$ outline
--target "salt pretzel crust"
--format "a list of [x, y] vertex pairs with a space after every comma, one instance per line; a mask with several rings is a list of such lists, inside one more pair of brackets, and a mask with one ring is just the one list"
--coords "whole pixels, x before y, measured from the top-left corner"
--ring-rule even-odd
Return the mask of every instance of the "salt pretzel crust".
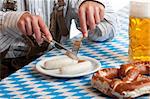
[[148, 61], [143, 61], [141, 62], [137, 62], [125, 64], [121, 65], [120, 68], [108, 68], [97, 71], [92, 77], [91, 83], [93, 87], [97, 89], [103, 93], [107, 95], [112, 97], [125, 98], [132, 98], [140, 96], [146, 94], [150, 94], [150, 62]]

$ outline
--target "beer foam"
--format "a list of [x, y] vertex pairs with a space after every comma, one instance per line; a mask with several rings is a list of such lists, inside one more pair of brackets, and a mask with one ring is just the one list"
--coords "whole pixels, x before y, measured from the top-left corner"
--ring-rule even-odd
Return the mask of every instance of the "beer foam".
[[130, 16], [139, 17], [150, 18], [150, 0], [131, 0], [130, 3]]

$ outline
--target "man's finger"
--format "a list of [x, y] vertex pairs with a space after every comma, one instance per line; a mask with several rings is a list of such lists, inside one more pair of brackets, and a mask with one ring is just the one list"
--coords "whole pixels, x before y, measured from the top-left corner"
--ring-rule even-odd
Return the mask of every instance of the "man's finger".
[[100, 19], [103, 20], [104, 18], [104, 9], [102, 8], [100, 8], [100, 13], [99, 11], [100, 17]]
[[89, 24], [91, 24], [89, 26], [91, 30], [94, 30], [96, 25], [95, 23], [94, 14], [94, 9], [90, 9], [88, 10], [87, 11], [87, 20], [89, 20]]
[[27, 35], [27, 32], [25, 26], [25, 22], [24, 21], [20, 21], [18, 24], [18, 26], [21, 32], [25, 35]]
[[26, 24], [25, 25], [27, 33], [28, 35], [32, 35], [33, 31], [32, 30], [31, 19], [30, 18], [26, 18], [25, 22], [26, 20]]
[[100, 23], [100, 18], [101, 20], [100, 16], [99, 12], [100, 12], [98, 7], [96, 7], [94, 12], [95, 22], [96, 24]]
[[86, 18], [86, 14], [85, 9], [81, 8], [79, 10], [79, 18], [81, 30], [83, 34], [84, 37], [87, 37], [88, 36], [87, 29]]
[[33, 16], [32, 25], [33, 31], [35, 35], [37, 42], [40, 43], [42, 42], [41, 35], [40, 26], [39, 28], [38, 20], [37, 16]]
[[39, 23], [40, 28], [43, 33], [44, 33], [47, 38], [47, 39], [51, 41], [52, 40], [52, 36], [44, 22], [41, 17], [37, 18], [40, 20], [38, 21]]

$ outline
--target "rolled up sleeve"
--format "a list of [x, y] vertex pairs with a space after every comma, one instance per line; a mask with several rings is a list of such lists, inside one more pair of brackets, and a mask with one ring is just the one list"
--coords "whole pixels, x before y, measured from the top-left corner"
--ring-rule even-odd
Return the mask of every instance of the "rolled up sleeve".
[[2, 52], [8, 48], [13, 42], [14, 44], [15, 39], [21, 36], [21, 34], [17, 26], [17, 23], [19, 19], [22, 15], [22, 14], [26, 12], [4, 12], [0, 11], [0, 46], [1, 44], [0, 48], [0, 52]]

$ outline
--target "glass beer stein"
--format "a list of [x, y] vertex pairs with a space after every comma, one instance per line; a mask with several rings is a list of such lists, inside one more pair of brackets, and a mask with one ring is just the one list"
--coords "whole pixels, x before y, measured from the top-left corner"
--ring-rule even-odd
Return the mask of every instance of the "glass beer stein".
[[131, 0], [130, 3], [130, 9], [129, 26], [129, 51], [128, 49], [129, 55], [129, 61], [133, 62], [134, 61], [150, 61], [150, 0]]

